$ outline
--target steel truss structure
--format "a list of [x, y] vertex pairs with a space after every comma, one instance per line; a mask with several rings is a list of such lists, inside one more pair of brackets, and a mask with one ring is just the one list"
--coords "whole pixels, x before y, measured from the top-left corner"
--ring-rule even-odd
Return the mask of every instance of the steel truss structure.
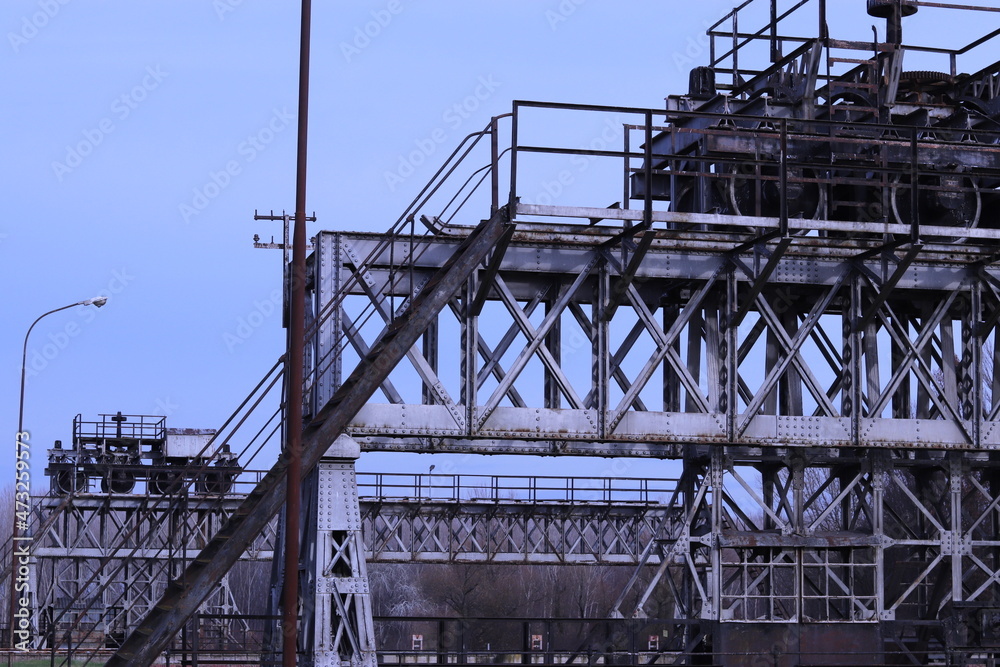
[[[348, 612], [336, 604], [335, 592], [352, 591], [345, 604], [365, 606], [360, 618], [370, 617], [365, 576], [335, 576], [345, 571], [363, 570], [365, 562], [523, 562], [541, 564], [638, 564], [644, 553], [658, 563], [651, 540], [665, 521], [679, 519], [677, 511], [667, 516], [665, 502], [677, 488], [660, 480], [610, 480], [596, 488], [589, 479], [437, 476], [428, 486], [419, 475], [363, 474], [355, 481], [351, 457], [342, 461], [324, 460], [317, 481], [323, 489], [357, 487], [356, 509], [349, 514], [339, 496], [326, 495], [327, 502], [311, 508], [318, 557], [310, 577], [318, 612], [325, 619]], [[78, 494], [36, 497], [33, 502], [33, 572], [37, 649], [73, 650], [67, 658], [84, 659], [96, 649], [113, 649], [136, 627], [165, 589], [245, 499], [245, 494], [228, 494], [222, 504], [213, 496], [196, 495], [166, 503], [162, 495]], [[248, 594], [258, 597], [278, 539], [276, 521], [244, 553], [241, 562], [261, 564], [256, 573], [244, 574], [242, 605], [225, 576], [199, 609], [199, 622], [170, 647], [173, 654], [266, 655], [274, 621], [254, 617], [245, 606]], [[327, 651], [336, 656], [341, 641], [356, 645], [371, 633], [369, 627], [356, 636], [334, 637]]]
[[[678, 586], [678, 613], [722, 624], [748, 622], [878, 625], [888, 638], [915, 637], [919, 623], [972, 604], [988, 611], [998, 600], [1000, 534], [994, 472], [998, 442], [997, 401], [983, 395], [999, 378], [987, 369], [996, 336], [995, 269], [982, 263], [983, 252], [973, 247], [927, 248], [898, 270], [905, 251], [880, 250], [872, 255], [854, 240], [795, 237], [747, 248], [747, 257], [680, 232], [644, 235], [645, 255], [612, 320], [603, 308], [635, 251], [604, 246], [615, 234], [593, 229], [587, 235], [527, 229], [514, 233], [489, 285], [470, 285], [464, 300], [456, 299], [410, 357], [427, 403], [368, 403], [347, 427], [370, 450], [501, 452], [679, 458], [685, 466], [682, 528], [661, 534], [663, 575]], [[461, 341], [459, 390], [452, 398], [432, 362], [457, 346], [438, 334], [449, 326]], [[415, 280], [450, 253], [455, 238], [442, 237], [413, 241]], [[375, 240], [362, 234], [320, 234], [319, 252], [336, 247], [364, 253]], [[487, 332], [467, 306], [478, 289], [494, 294]], [[386, 275], [374, 267], [359, 281], [384, 300], [391, 292]], [[766, 283], [752, 295], [766, 257], [777, 257]], [[391, 373], [382, 390], [390, 397], [399, 395]], [[366, 344], [345, 326], [351, 344], [362, 350]], [[569, 329], [586, 344], [568, 347]], [[531, 274], [522, 271], [528, 257], [536, 258]], [[400, 256], [411, 249], [408, 239], [395, 249]], [[533, 360], [537, 374], [519, 377]], [[447, 539], [463, 541], [461, 525]], [[493, 375], [495, 388], [481, 392]]]
[[[47, 496], [34, 499], [33, 555], [35, 563], [33, 576], [37, 631], [36, 649], [79, 651], [82, 658], [95, 648], [115, 649], [159, 600], [169, 581], [177, 577], [240, 504], [237, 496], [220, 503], [216, 497], [191, 495], [180, 502], [163, 503], [160, 496], [80, 493], [69, 496]], [[247, 644], [251, 629], [246, 610], [237, 603], [226, 576], [201, 605], [198, 637], [178, 637], [177, 652], [197, 646], [208, 652]], [[243, 561], [270, 561], [273, 556], [275, 536], [273, 525], [245, 550]]]
[[[868, 664], [898, 653], [921, 665], [939, 656], [992, 655], [990, 620], [1000, 602], [1000, 515], [995, 487], [995, 452], [1000, 445], [998, 241], [997, 65], [969, 76], [945, 75], [930, 88], [902, 70], [904, 48], [893, 40], [877, 46], [875, 55], [844, 57], [872, 45], [806, 38], [786, 55], [772, 32], [772, 67], [747, 73], [736, 64], [740, 41], [762, 38], [733, 28], [732, 82], [718, 85], [719, 63], [692, 74], [692, 93], [669, 101], [665, 124], [653, 110], [514, 103], [509, 214], [515, 224], [408, 353], [346, 427], [364, 450], [668, 458], [682, 462], [681, 520], [664, 525], [640, 567], [658, 562], [652, 584], [623, 591], [615, 613], [638, 617], [652, 594], [672, 597], [687, 652], [715, 654], [725, 665], [772, 644], [792, 623], [799, 645], [822, 646], [849, 662]], [[322, 405], [354, 358], [362, 357], [470, 231], [442, 217], [422, 217], [431, 234], [318, 233], [312, 262], [314, 406]], [[612, 206], [569, 206], [521, 198], [529, 158], [557, 154], [617, 161], [625, 199]], [[620, 123], [621, 150], [524, 145], [531, 123], [548, 112], [606, 114]], [[900, 39], [897, 11], [912, 13], [918, 3], [868, 3]], [[468, 528], [455, 524], [449, 540], [462, 543]], [[969, 107], [947, 106], [946, 95], [971, 101]]]
[[366, 476], [359, 481], [365, 553], [369, 562], [398, 563], [515, 563], [547, 565], [641, 565], [659, 563], [661, 553], [653, 542], [657, 535], [674, 533], [681, 518], [676, 480], [644, 479], [616, 479], [594, 480], [582, 478], [554, 478], [482, 477], [458, 475], [421, 476], [378, 474], [373, 480]]
[[[636, 576], [611, 613], [638, 619], [653, 594], [674, 605], [678, 661], [745, 664], [746, 654], [770, 655], [774, 664], [871, 664], [901, 657], [913, 664], [996, 660], [995, 618], [1000, 605], [1000, 506], [995, 471], [1000, 442], [1000, 194], [1000, 63], [963, 70], [967, 57], [999, 34], [996, 30], [959, 48], [916, 47], [902, 41], [903, 17], [939, 11], [997, 12], [994, 7], [910, 0], [867, 0], [870, 15], [887, 19], [884, 41], [832, 39], [825, 0], [763, 3], [749, 0], [709, 29], [711, 63], [692, 72], [689, 94], [669, 97], [665, 110], [521, 102], [465, 141], [389, 233], [321, 232], [310, 261], [303, 470], [316, 469], [305, 546], [302, 654], [309, 665], [373, 665], [375, 658], [354, 461], [361, 451], [582, 456], [675, 460], [681, 469], [674, 502], [637, 559]], [[280, 460], [126, 639], [108, 665], [149, 664], [279, 508], [286, 481], [286, 461]], [[421, 523], [372, 525], [384, 545], [453, 559], [478, 531], [471, 523], [426, 526], [436, 509], [426, 504]], [[819, 35], [808, 38], [784, 35], [781, 25], [814, 7]], [[481, 224], [462, 226], [453, 219], [490, 179]], [[429, 214], [444, 180], [468, 177], [437, 215]], [[941, 59], [941, 73], [903, 69], [909, 56]], [[769, 7], [764, 29], [747, 33], [747, 11]], [[762, 46], [770, 62], [748, 70], [746, 54]], [[488, 157], [470, 168], [472, 151], [488, 136]], [[555, 140], [596, 123], [598, 137]], [[509, 196], [501, 202], [500, 175], [510, 176]]]

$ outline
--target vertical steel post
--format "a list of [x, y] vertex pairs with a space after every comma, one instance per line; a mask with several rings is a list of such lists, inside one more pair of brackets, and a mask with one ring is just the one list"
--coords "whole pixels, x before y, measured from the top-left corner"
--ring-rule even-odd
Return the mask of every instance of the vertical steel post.
[[473, 275], [465, 282], [460, 334], [462, 351], [460, 360], [461, 378], [460, 398], [464, 403], [466, 426], [466, 437], [472, 437], [477, 427], [475, 422], [477, 394], [477, 383], [476, 372], [478, 356], [478, 318], [472, 311], [472, 305], [475, 299], [478, 282]]
[[601, 438], [607, 437], [609, 403], [608, 390], [608, 379], [610, 375], [609, 323], [606, 321], [605, 314], [610, 287], [610, 279], [607, 262], [602, 260], [598, 266], [598, 277], [593, 308], [593, 319], [594, 333], [592, 346], [594, 407], [598, 418], [598, 430]]
[[301, 12], [297, 154], [295, 223], [293, 234], [290, 317], [286, 359], [287, 389], [285, 410], [286, 430], [285, 456], [288, 463], [286, 498], [285, 567], [283, 593], [283, 636], [282, 653], [284, 667], [294, 667], [297, 662], [298, 585], [302, 463], [301, 452], [302, 446], [304, 338], [305, 325], [306, 231], [306, 192], [310, 42], [311, 20], [311, 0], [302, 0]]
[[622, 208], [629, 209], [629, 203], [631, 190], [630, 183], [630, 170], [631, 164], [629, 124], [623, 124], [623, 191]]
[[856, 270], [851, 273], [850, 284], [850, 296], [845, 305], [843, 328], [844, 342], [844, 350], [842, 374], [844, 387], [842, 409], [843, 415], [851, 419], [851, 442], [859, 448], [862, 443], [862, 419], [864, 412], [863, 396], [865, 377], [863, 370], [862, 357], [864, 355], [863, 336], [868, 335], [858, 327], [862, 318], [862, 288], [860, 275]]
[[781, 52], [778, 46], [778, 17], [777, 0], [771, 0], [770, 15], [770, 61], [775, 64], [781, 60]]
[[780, 129], [780, 167], [779, 178], [780, 200], [779, 217], [780, 233], [782, 238], [788, 238], [789, 234], [788, 219], [788, 199], [787, 195], [788, 173], [787, 163], [788, 161], [788, 124], [787, 119], [782, 119]]
[[738, 377], [739, 369], [738, 343], [737, 336], [738, 326], [734, 320], [739, 309], [738, 286], [735, 267], [730, 266], [726, 278], [726, 294], [723, 301], [725, 313], [720, 315], [717, 325], [722, 326], [719, 355], [723, 370], [720, 377], [721, 391], [726, 396], [725, 406], [720, 399], [719, 411], [725, 413], [727, 441], [735, 443], [737, 436], [737, 419], [739, 411]]
[[491, 120], [490, 126], [491, 142], [491, 215], [495, 214], [499, 207], [499, 148], [498, 125], [498, 119], [494, 116]]
[[890, 468], [885, 452], [879, 451], [874, 451], [869, 454], [868, 459], [871, 465], [872, 505], [872, 534], [876, 541], [875, 550], [875, 603], [878, 620], [892, 620], [892, 614], [886, 612], [885, 583], [886, 585], [885, 551], [886, 547], [884, 519], [885, 487], [890, 475], [896, 474]]
[[706, 585], [706, 598], [703, 603], [701, 619], [716, 621], [720, 619], [721, 599], [723, 588], [722, 559], [722, 550], [716, 547], [721, 541], [724, 519], [724, 502], [725, 493], [724, 482], [726, 467], [726, 446], [711, 446], [709, 471], [704, 482], [710, 485], [710, 500], [711, 521], [710, 526], [712, 547], [710, 553], [711, 570]]
[[739, 33], [738, 11], [734, 10], [733, 14], [732, 35], [732, 85], [734, 90], [739, 87], [740, 83], [739, 70], [739, 58], [738, 54], [739, 46], [739, 41], [738, 37]]
[[[561, 317], [556, 319], [553, 325], [545, 336], [543, 345], [547, 348], [556, 364], [561, 367], [562, 363], [562, 325]], [[558, 409], [561, 405], [562, 392], [556, 378], [550, 370], [546, 367], [544, 371], [544, 403], [547, 408]], [[552, 299], [546, 299], [543, 303], [545, 315], [548, 316], [554, 305]]]
[[982, 297], [982, 281], [975, 281], [971, 288], [969, 312], [963, 335], [969, 340], [966, 348], [969, 359], [966, 370], [966, 376], [963, 380], [967, 390], [966, 399], [970, 404], [964, 416], [972, 422], [974, 446], [981, 449], [982, 443], [984, 397], [983, 390], [988, 378], [984, 378], [983, 359], [984, 334], [981, 323], [983, 310]]
[[964, 457], [955, 452], [947, 452], [950, 491], [948, 495], [950, 502], [950, 525], [946, 526], [949, 530], [951, 538], [950, 550], [951, 554], [951, 603], [958, 603], [964, 601], [963, 579], [963, 569], [965, 549], [965, 539], [962, 520], [963, 512], [963, 482], [969, 468], [965, 463]]
[[644, 155], [645, 161], [644, 182], [645, 190], [644, 203], [643, 222], [646, 228], [652, 228], [652, 206], [653, 198], [652, 194], [653, 180], [653, 168], [652, 164], [653, 154], [653, 146], [652, 111], [646, 111], [644, 121], [645, 125], [644, 138], [645, 145]]
[[913, 127], [911, 131], [911, 163], [910, 167], [911, 181], [910, 193], [911, 201], [911, 219], [910, 223], [911, 227], [910, 233], [911, 237], [911, 243], [918, 243], [920, 239], [919, 226], [920, 217], [919, 212], [919, 193], [918, 186], [919, 174], [918, 131], [918, 127]]
[[509, 209], [508, 213], [512, 221], [516, 218], [517, 212], [517, 169], [518, 143], [518, 123], [519, 103], [514, 101], [512, 110], [511, 127], [510, 188], [508, 203]]

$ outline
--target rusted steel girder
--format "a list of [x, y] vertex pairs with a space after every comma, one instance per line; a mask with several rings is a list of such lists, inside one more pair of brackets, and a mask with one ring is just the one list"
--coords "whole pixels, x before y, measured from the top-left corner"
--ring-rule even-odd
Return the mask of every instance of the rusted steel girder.
[[[481, 264], [509, 226], [507, 208], [502, 208], [476, 229], [418, 295], [409, 309], [392, 324], [312, 422], [304, 429], [302, 439], [302, 475], [308, 474], [348, 422], [367, 401], [470, 275]], [[109, 667], [133, 667], [153, 664], [173, 637], [196, 611], [201, 603], [280, 508], [285, 496], [288, 462], [284, 456], [275, 464], [225, 525], [190, 564], [180, 579], [170, 583], [156, 606], [132, 632], [105, 665]]]

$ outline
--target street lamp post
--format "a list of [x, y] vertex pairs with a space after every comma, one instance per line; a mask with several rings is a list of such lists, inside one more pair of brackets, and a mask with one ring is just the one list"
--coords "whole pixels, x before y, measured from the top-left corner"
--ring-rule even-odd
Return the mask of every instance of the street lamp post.
[[[40, 320], [51, 314], [77, 306], [86, 306], [93, 305], [99, 308], [107, 303], [107, 297], [99, 296], [51, 310], [38, 317], [28, 329], [24, 339], [21, 370], [18, 421], [15, 448], [15, 475], [14, 512], [12, 524], [12, 538], [10, 580], [10, 606], [9, 647], [15, 649], [15, 613], [18, 609], [17, 596], [18, 566], [19, 562], [28, 563], [30, 559], [28, 545], [20, 545], [23, 540], [31, 538], [22, 538], [20, 534], [22, 525], [27, 530], [27, 521], [18, 521], [17, 509], [20, 503], [17, 484], [22, 481], [21, 473], [27, 469], [30, 454], [25, 454], [22, 459], [22, 448], [26, 449], [28, 434], [23, 431], [23, 420], [27, 346], [31, 331]], [[30, 491], [23, 491], [25, 516], [29, 516]], [[26, 629], [24, 636], [26, 640], [30, 635], [30, 629]]]

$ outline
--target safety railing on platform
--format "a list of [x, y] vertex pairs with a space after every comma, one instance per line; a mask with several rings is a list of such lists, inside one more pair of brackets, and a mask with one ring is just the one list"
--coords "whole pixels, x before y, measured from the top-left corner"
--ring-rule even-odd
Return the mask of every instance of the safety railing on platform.
[[[763, 117], [739, 114], [515, 101], [514, 106], [514, 143], [511, 155], [511, 211], [519, 223], [560, 222], [586, 227], [603, 224], [624, 225], [633, 234], [660, 224], [667, 230], [693, 230], [729, 235], [735, 247], [748, 240], [792, 235], [881, 240], [885, 238], [956, 245], [965, 240], [996, 243], [1000, 234], [993, 221], [1000, 210], [1000, 132], [989, 118], [977, 119], [972, 128], [883, 123], [857, 117], [851, 104], [838, 105], [833, 118]], [[528, 143], [528, 138], [553, 125], [583, 125], [574, 119], [602, 119], [608, 135], [589, 142], [580, 133], [559, 145]], [[560, 197], [572, 197], [573, 205], [561, 204]], [[593, 181], [588, 176], [598, 171], [601, 177]]]
[[[863, 33], [870, 30], [868, 22], [852, 20], [859, 32], [853, 40], [831, 39], [829, 25], [832, 20], [843, 16], [839, 3], [824, 0], [746, 0], [726, 13], [707, 28], [709, 65], [718, 75], [728, 75], [728, 81], [719, 84], [719, 89], [739, 94], [741, 85], [766, 71], [747, 68], [742, 63], [768, 61], [778, 63], [786, 53], [785, 46], [790, 43], [793, 49], [813, 39], [791, 34], [791, 28], [811, 24], [817, 26], [815, 33], [826, 46], [841, 51], [854, 50], [877, 56], [880, 51], [878, 43], [888, 41], [888, 35], [873, 35], [871, 40]], [[968, 56], [1000, 33], [1000, 29], [992, 31], [957, 48], [904, 44], [905, 51], [925, 56], [918, 70], [940, 70], [953, 76], [962, 71], [976, 71], [965, 66], [962, 56]], [[980, 12], [984, 23], [989, 23], [989, 14], [1000, 12], [1000, 8], [982, 3], [918, 2], [907, 0], [906, 4], [934, 14], [934, 20], [945, 22], [954, 18], [954, 10]], [[833, 55], [833, 63], [842, 66], [820, 76], [838, 76], [857, 63], [858, 58], [839, 58]], [[753, 49], [768, 49], [769, 57], [762, 58]], [[948, 37], [956, 33], [948, 30]], [[882, 52], [892, 47], [883, 46]]]
[[[414, 275], [414, 266], [429, 246], [419, 243], [419, 237], [445, 233], [457, 215], [469, 205], [489, 177], [489, 198], [477, 203], [488, 204], [491, 214], [500, 208], [500, 182], [501, 160], [508, 151], [500, 151], [500, 122], [507, 114], [493, 118], [485, 128], [466, 136], [392, 225], [365, 256], [348, 263], [349, 275], [340, 285], [338, 293], [322, 303], [314, 304], [316, 313], [307, 326], [306, 340], [310, 347], [311, 361], [307, 361], [304, 388], [306, 398], [305, 415], [315, 415], [322, 406], [323, 398], [317, 395], [316, 389], [321, 378], [332, 378], [332, 385], [338, 385], [342, 374], [339, 369], [351, 351], [360, 359], [368, 350], [359, 346], [355, 333], [371, 327], [384, 333], [420, 290], [422, 286]], [[386, 290], [380, 291], [370, 284], [369, 267], [376, 262], [382, 265]], [[348, 315], [347, 298], [359, 289], [369, 294], [357, 312]], [[347, 335], [336, 336], [330, 347], [321, 346], [319, 333], [324, 326], [332, 326]], [[442, 193], [442, 186], [450, 180], [461, 180], [457, 191]], [[395, 249], [400, 246], [408, 248], [401, 256], [395, 256]], [[489, 138], [484, 155], [480, 154], [485, 138]]]
[[131, 415], [126, 419], [119, 413], [115, 415], [109, 414], [99, 414], [100, 419], [91, 421], [83, 419], [81, 413], [75, 416], [73, 422], [73, 439], [74, 445], [81, 440], [94, 439], [102, 440], [110, 438], [119, 438], [161, 440], [166, 437], [166, 418], [162, 416], [137, 416]]
[[643, 479], [610, 477], [606, 478], [542, 476], [516, 476], [449, 474], [365, 473], [357, 473], [358, 490], [362, 501], [420, 501], [467, 503], [494, 503], [641, 504], [665, 504], [673, 498], [678, 480], [666, 478]]

